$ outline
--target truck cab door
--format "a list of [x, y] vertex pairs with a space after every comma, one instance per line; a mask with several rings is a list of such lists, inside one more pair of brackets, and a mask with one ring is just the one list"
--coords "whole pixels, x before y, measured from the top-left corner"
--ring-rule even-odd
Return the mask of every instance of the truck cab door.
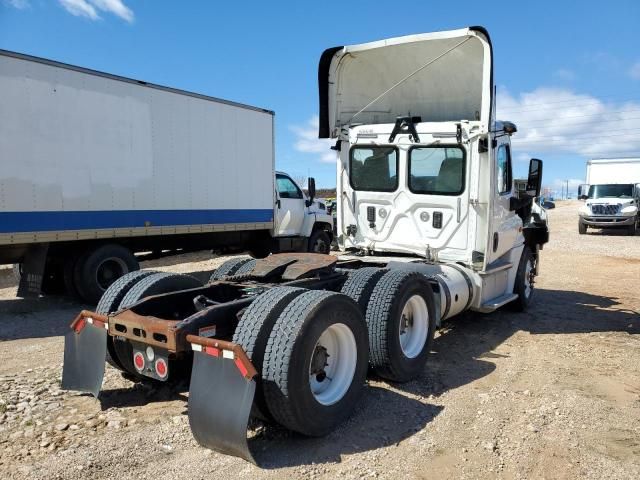
[[276, 173], [276, 221], [275, 236], [296, 236], [301, 234], [306, 211], [305, 200], [303, 192], [291, 178], [284, 174]]
[[501, 257], [515, 246], [519, 236], [521, 236], [522, 221], [515, 211], [510, 210], [511, 197], [514, 195], [513, 188], [512, 159], [509, 141], [507, 135], [497, 138], [497, 147], [493, 149], [493, 180], [492, 205], [490, 211], [491, 219], [485, 267]]

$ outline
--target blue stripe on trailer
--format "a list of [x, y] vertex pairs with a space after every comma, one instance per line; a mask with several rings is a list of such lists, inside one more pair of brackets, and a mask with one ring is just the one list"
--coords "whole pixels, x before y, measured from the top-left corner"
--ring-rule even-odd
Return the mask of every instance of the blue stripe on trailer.
[[249, 223], [269, 222], [273, 221], [273, 209], [210, 209], [208, 210], [122, 210], [100, 211], [62, 211], [22, 212], [0, 212], [0, 233], [13, 233], [97, 229], [133, 228], [144, 227]]

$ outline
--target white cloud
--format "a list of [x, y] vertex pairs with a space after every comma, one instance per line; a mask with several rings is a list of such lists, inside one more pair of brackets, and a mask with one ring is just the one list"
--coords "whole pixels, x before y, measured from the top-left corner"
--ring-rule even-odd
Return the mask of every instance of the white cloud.
[[17, 9], [25, 9], [30, 8], [30, 4], [29, 0], [3, 0], [3, 3], [9, 6], [11, 6]]
[[122, 2], [122, 0], [88, 0], [100, 10], [111, 13], [121, 18], [130, 23], [132, 23], [134, 19], [134, 15], [133, 11]]
[[101, 18], [97, 10], [110, 13], [119, 17], [130, 23], [134, 21], [134, 12], [120, 0], [58, 0], [61, 6], [68, 12], [73, 15], [88, 18], [92, 20], [97, 20]]
[[632, 78], [636, 80], [640, 80], [640, 61], [637, 61], [629, 70], [629, 74]]
[[94, 20], [96, 20], [100, 18], [95, 8], [85, 0], [58, 0], [59, 2], [66, 11], [75, 16], [79, 16], [88, 18]]
[[541, 88], [514, 96], [503, 88], [498, 90], [497, 103], [497, 119], [514, 121], [519, 129], [512, 139], [514, 145], [521, 151], [577, 154], [590, 157], [632, 154], [632, 152], [640, 152], [640, 103], [631, 101], [607, 103], [591, 95], [578, 94], [566, 89], [550, 88]]
[[335, 143], [328, 139], [322, 139], [318, 138], [319, 117], [315, 115], [302, 126], [292, 126], [289, 128], [293, 131], [297, 138], [294, 144], [294, 149], [300, 152], [311, 154], [315, 154], [318, 160], [325, 163], [334, 163], [336, 160], [336, 153], [329, 148]]

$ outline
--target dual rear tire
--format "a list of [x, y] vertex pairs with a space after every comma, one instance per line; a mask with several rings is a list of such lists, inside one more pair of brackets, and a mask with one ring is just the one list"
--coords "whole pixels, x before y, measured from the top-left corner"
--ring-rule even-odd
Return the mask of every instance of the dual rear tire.
[[321, 436], [331, 431], [351, 414], [363, 392], [369, 365], [381, 377], [398, 382], [410, 381], [421, 373], [425, 364], [435, 329], [435, 315], [430, 285], [423, 275], [413, 272], [365, 268], [352, 273], [340, 293], [285, 287], [276, 287], [259, 296], [242, 315], [233, 338], [234, 343], [241, 345], [258, 371], [254, 414], [262, 418], [275, 421], [289, 429], [310, 436]]
[[276, 287], [258, 297], [241, 317], [233, 341], [241, 345], [260, 374], [257, 378], [255, 405], [260, 417], [275, 421], [289, 429], [310, 436], [321, 436], [327, 434], [350, 415], [364, 391], [368, 360], [367, 329], [364, 318], [357, 304], [345, 295], [327, 291], [318, 291], [287, 287]]

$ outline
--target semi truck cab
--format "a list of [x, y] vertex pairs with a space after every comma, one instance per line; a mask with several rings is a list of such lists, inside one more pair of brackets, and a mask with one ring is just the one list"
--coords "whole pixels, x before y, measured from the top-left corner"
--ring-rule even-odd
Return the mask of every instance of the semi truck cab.
[[514, 123], [496, 120], [493, 83], [491, 42], [484, 28], [472, 28], [419, 35], [326, 50], [320, 63], [320, 137], [336, 139], [337, 161], [337, 237], [340, 248], [347, 254], [374, 258], [383, 255], [412, 261], [419, 256], [437, 266], [428, 268], [431, 273], [466, 268], [466, 278], [473, 287], [469, 294], [465, 280], [455, 287], [454, 298], [469, 299], [470, 307], [480, 311], [491, 311], [520, 297], [513, 292], [516, 272], [523, 256], [532, 255], [531, 282], [537, 271], [538, 252], [547, 240], [546, 211], [531, 199], [539, 194], [543, 163], [538, 159], [531, 160], [526, 192], [514, 190], [510, 137], [518, 131]]
[[[334, 138], [337, 155], [337, 229], [342, 256], [287, 252], [262, 259], [233, 258], [218, 267], [207, 284], [193, 287], [193, 278], [143, 271], [144, 278], [124, 277], [105, 294], [96, 312], [80, 312], [66, 336], [62, 388], [99, 393], [104, 373], [104, 359], [131, 375], [165, 381], [171, 374], [179, 378], [184, 366], [192, 362], [188, 414], [194, 437], [202, 445], [255, 462], [245, 433], [251, 416], [267, 419], [307, 436], [322, 436], [332, 431], [354, 411], [362, 395], [368, 370], [396, 384], [420, 378], [425, 367], [435, 332], [441, 322], [467, 310], [491, 312], [506, 304], [522, 312], [532, 301], [541, 248], [548, 240], [546, 214], [534, 200], [540, 193], [542, 162], [532, 158], [524, 190], [513, 188], [510, 136], [517, 132], [515, 124], [494, 120], [491, 44], [485, 29], [473, 28], [396, 38], [367, 44], [327, 49], [319, 64], [320, 102], [320, 138]], [[300, 195], [286, 178], [279, 176], [278, 200], [283, 206], [289, 194]], [[300, 217], [282, 215], [281, 228], [300, 223]], [[313, 181], [306, 216], [312, 216]]]

